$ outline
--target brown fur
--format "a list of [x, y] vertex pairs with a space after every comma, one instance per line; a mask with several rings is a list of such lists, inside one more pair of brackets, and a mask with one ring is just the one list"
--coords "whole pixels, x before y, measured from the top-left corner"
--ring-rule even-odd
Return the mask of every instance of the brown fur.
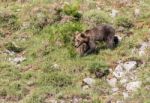
[[86, 43], [82, 43], [84, 44], [80, 45], [80, 47], [76, 48], [76, 52], [81, 56], [85, 55], [84, 54], [88, 49], [88, 45]]
[[117, 40], [114, 40], [115, 34], [115, 30], [112, 26], [105, 24], [106, 25], [102, 24], [104, 25], [100, 25], [93, 28], [89, 30], [87, 30], [83, 33], [77, 33], [75, 37], [75, 47], [81, 49], [83, 48], [82, 45], [84, 43], [87, 45], [88, 49], [85, 53], [84, 51], [84, 54], [88, 54], [94, 52], [96, 49], [96, 41], [105, 41], [107, 44], [108, 48], [112, 48], [114, 47], [116, 42], [115, 41]]

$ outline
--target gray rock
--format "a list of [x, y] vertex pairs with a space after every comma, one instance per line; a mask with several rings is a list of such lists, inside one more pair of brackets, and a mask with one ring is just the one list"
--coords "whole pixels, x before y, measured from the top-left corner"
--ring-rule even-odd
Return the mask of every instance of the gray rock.
[[117, 79], [115, 78], [110, 78], [112, 79], [107, 79], [108, 84], [112, 87], [116, 87]]
[[58, 64], [54, 63], [52, 66], [52, 68], [59, 69], [60, 66]]
[[125, 100], [126, 99], [129, 98], [129, 94], [127, 92], [123, 92], [123, 96]]
[[124, 102], [119, 100], [117, 101], [115, 102], [117, 103], [124, 103]]
[[112, 88], [112, 92], [114, 93], [118, 91], [120, 89], [118, 88]]
[[15, 64], [19, 64], [25, 60], [26, 60], [26, 58], [21, 56], [19, 57], [13, 58], [9, 58], [9, 61]]
[[137, 62], [135, 61], [128, 61], [127, 63], [126, 61], [123, 65], [123, 68], [128, 72], [132, 70], [136, 69], [137, 65]]
[[139, 17], [141, 13], [140, 14], [140, 9], [138, 8], [137, 7], [134, 11], [134, 15], [135, 17]]
[[114, 73], [113, 71], [113, 75], [117, 78], [120, 78], [124, 76], [125, 72], [124, 74], [124, 68], [123, 70], [122, 64], [118, 64], [120, 65], [116, 65], [118, 66], [116, 67]]
[[15, 53], [16, 52], [7, 50], [2, 53], [4, 53], [11, 56], [15, 55]]
[[141, 81], [134, 81], [136, 82], [131, 82], [127, 84], [126, 89], [128, 91], [135, 91], [139, 88], [141, 87], [142, 83]]
[[86, 85], [81, 88], [84, 90], [88, 90], [90, 88], [88, 87], [90, 86]]
[[120, 80], [121, 85], [122, 84], [126, 84], [128, 81], [128, 79], [124, 78]]
[[144, 42], [140, 45], [142, 46], [139, 48], [139, 56], [141, 56], [145, 55], [145, 49], [150, 47], [150, 42]]
[[45, 103], [58, 103], [57, 100], [53, 99], [49, 99], [45, 100]]
[[113, 17], [116, 17], [119, 12], [118, 10], [112, 9], [111, 16], [111, 17], [115, 18]]
[[95, 84], [95, 80], [92, 78], [86, 77], [88, 78], [83, 79], [83, 83], [88, 84], [86, 85], [93, 86], [91, 85]]

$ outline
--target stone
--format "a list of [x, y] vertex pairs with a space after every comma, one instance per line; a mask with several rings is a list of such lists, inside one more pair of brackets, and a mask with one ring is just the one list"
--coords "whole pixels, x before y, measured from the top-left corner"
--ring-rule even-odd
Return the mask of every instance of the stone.
[[91, 85], [95, 84], [95, 80], [92, 78], [86, 77], [88, 78], [83, 79], [83, 83], [85, 83], [86, 85], [93, 86]]
[[121, 82], [119, 83], [124, 84], [128, 82], [128, 79], [124, 78], [119, 81]]
[[59, 65], [55, 63], [55, 64], [52, 65], [53, 68], [58, 69], [59, 69]]
[[120, 89], [116, 87], [117, 88], [112, 88], [112, 91], [113, 93], [118, 91]]
[[117, 79], [115, 78], [110, 78], [112, 79], [107, 79], [108, 84], [112, 87], [116, 87]]
[[118, 10], [112, 9], [111, 15], [113, 18], [116, 17], [119, 12]]
[[57, 100], [53, 99], [50, 100], [50, 99], [46, 100], [45, 99], [45, 103], [58, 103]]
[[10, 58], [9, 57], [9, 61], [16, 64], [19, 64], [25, 60], [26, 60], [26, 58], [21, 56], [20, 57], [12, 58], [14, 59]]
[[135, 61], [128, 61], [127, 63], [126, 61], [123, 65], [123, 68], [128, 72], [132, 70], [136, 69], [137, 65], [137, 62]]
[[16, 52], [7, 50], [3, 52], [11, 56], [15, 55], [15, 53]]
[[73, 98], [72, 103], [79, 103], [80, 102], [78, 98]]
[[127, 84], [126, 89], [128, 91], [135, 91], [139, 88], [141, 87], [142, 83], [141, 81], [134, 81], [136, 82], [131, 82]]
[[117, 78], [120, 78], [124, 76], [124, 74], [125, 74], [123, 69], [122, 64], [118, 64], [120, 65], [116, 65], [118, 66], [116, 67], [114, 73], [113, 71], [113, 75]]
[[134, 11], [134, 13], [135, 17], [139, 17], [140, 15], [140, 9], [136, 8]]
[[145, 49], [149, 47], [150, 47], [150, 42], [143, 42], [141, 45], [140, 49], [139, 47], [139, 56], [141, 56], [145, 55]]
[[86, 85], [81, 88], [84, 90], [88, 90], [90, 88], [88, 87], [90, 86]]
[[123, 92], [123, 96], [125, 100], [126, 99], [130, 96], [129, 95], [127, 92]]
[[119, 100], [117, 101], [115, 102], [117, 103], [124, 103], [124, 102]]

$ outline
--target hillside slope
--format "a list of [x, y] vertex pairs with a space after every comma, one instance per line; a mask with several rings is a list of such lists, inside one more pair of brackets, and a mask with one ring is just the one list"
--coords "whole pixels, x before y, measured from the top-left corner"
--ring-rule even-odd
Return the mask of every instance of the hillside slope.
[[[150, 0], [145, 0], [140, 1], [136, 0], [113, 0], [67, 0], [35, 0], [20, 2], [15, 1], [0, 2], [0, 103], [75, 103], [150, 103], [150, 35]], [[75, 32], [81, 32], [102, 23], [110, 24], [117, 30], [116, 34], [121, 39], [118, 47], [113, 50], [107, 49], [105, 43], [98, 43], [99, 51], [97, 54], [93, 54], [83, 57], [79, 57], [74, 50], [73, 39]], [[101, 76], [102, 72], [106, 75]]]

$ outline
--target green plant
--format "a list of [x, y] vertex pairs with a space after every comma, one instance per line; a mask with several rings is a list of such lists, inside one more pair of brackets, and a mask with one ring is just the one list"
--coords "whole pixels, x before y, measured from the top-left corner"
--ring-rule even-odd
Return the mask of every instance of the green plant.
[[62, 11], [67, 15], [68, 15], [72, 16], [76, 18], [76, 20], [81, 20], [79, 19], [83, 16], [82, 15], [78, 10], [79, 10], [79, 4], [77, 3], [74, 3], [70, 4], [65, 4]]
[[91, 23], [101, 24], [102, 23], [110, 23], [111, 21], [109, 16], [106, 12], [94, 9], [89, 11], [88, 11], [83, 14], [83, 20]]
[[12, 51], [16, 52], [20, 52], [24, 50], [23, 48], [19, 47], [13, 42], [9, 42], [5, 44], [6, 49]]
[[71, 46], [69, 46], [68, 49], [68, 53], [70, 58], [75, 58], [77, 55], [77, 53], [76, 53], [74, 48]]
[[73, 38], [75, 32], [78, 31], [82, 31], [84, 26], [82, 23], [78, 22], [67, 22], [69, 23], [61, 24], [56, 24], [52, 26], [49, 26], [42, 31], [41, 34], [49, 34], [50, 42], [55, 44], [58, 39], [63, 42], [63, 44], [67, 45], [72, 42], [72, 38]]
[[117, 26], [121, 26], [126, 28], [130, 28], [134, 26], [133, 23], [131, 19], [127, 17], [120, 16], [116, 18], [115, 21], [115, 25]]
[[5, 13], [1, 13], [0, 16], [0, 27], [7, 28], [11, 30], [18, 30], [20, 26], [20, 24], [18, 18], [15, 14]]
[[103, 71], [107, 70], [108, 66], [106, 64], [102, 63], [99, 63], [95, 62], [89, 65], [89, 69], [88, 69], [90, 73], [94, 73], [98, 71], [100, 71], [105, 72]]
[[40, 77], [38, 81], [37, 81], [39, 85], [48, 86], [52, 86], [56, 88], [57, 87], [65, 87], [71, 85], [72, 85], [72, 77], [71, 76], [66, 74], [64, 75], [63, 73], [59, 72], [54, 72], [52, 73], [43, 73]]

